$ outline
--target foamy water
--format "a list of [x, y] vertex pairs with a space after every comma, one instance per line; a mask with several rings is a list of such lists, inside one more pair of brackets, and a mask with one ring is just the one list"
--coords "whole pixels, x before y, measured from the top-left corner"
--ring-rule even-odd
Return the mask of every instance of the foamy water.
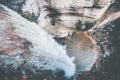
[[68, 57], [67, 53], [66, 55], [66, 50], [61, 45], [57, 44], [51, 36], [41, 28], [37, 26], [38, 25], [32, 22], [29, 22], [29, 21], [21, 17], [20, 15], [13, 11], [1, 5], [0, 6], [2, 6], [7, 14], [10, 15], [10, 20], [13, 24], [15, 29], [16, 34], [22, 38], [24, 38], [31, 42], [33, 47], [31, 47], [29, 48], [31, 53], [31, 56], [28, 62], [27, 60], [28, 65], [29, 64], [31, 64], [35, 66], [39, 69], [51, 70], [55, 71], [56, 70], [61, 70], [65, 72], [65, 76], [68, 77], [70, 77], [74, 75], [75, 71], [75, 65], [73, 63], [73, 58]]

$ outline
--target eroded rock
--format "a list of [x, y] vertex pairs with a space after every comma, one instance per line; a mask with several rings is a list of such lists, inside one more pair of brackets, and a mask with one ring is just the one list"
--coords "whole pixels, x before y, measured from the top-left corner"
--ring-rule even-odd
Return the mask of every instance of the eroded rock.
[[[96, 21], [102, 17], [102, 16], [106, 11], [109, 7], [111, 3], [111, 0], [103, 1], [104, 0], [99, 0], [98, 3], [94, 0], [85, 1], [79, 0], [75, 1], [71, 0], [72, 1], [64, 0], [66, 1], [59, 0], [61, 1], [51, 0], [43, 1], [41, 0], [37, 1], [39, 0], [32, 1], [34, 0], [27, 0], [23, 8], [23, 12], [27, 12], [31, 14], [38, 15], [40, 12], [39, 18], [38, 16], [37, 22], [40, 27], [45, 27], [43, 28], [49, 32], [54, 32], [51, 34], [56, 35], [56, 32], [57, 31], [58, 31], [57, 33], [62, 32], [63, 28], [62, 30], [56, 30], [57, 28], [59, 23], [63, 25], [63, 26], [60, 27], [65, 27], [72, 28], [76, 29], [76, 23], [77, 25], [78, 21], [81, 21], [82, 22], [82, 26], [85, 26], [85, 22], [92, 22]], [[68, 30], [70, 29], [66, 30], [67, 35], [68, 34], [70, 30]], [[96, 4], [100, 7], [96, 7], [93, 5], [96, 5]], [[61, 34], [61, 36], [63, 35], [65, 34]], [[31, 4], [32, 6], [29, 5]], [[55, 26], [56, 28], [54, 28]], [[99, 5], [98, 4], [99, 2]]]

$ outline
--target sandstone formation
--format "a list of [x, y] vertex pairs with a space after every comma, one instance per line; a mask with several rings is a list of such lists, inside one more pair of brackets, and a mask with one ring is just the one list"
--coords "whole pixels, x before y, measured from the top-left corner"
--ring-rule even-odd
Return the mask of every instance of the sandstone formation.
[[[59, 31], [60, 32], [62, 33], [61, 35], [64, 35], [64, 32], [63, 34], [62, 32], [63, 29], [58, 30], [58, 28], [56, 27], [60, 26], [59, 24], [63, 25], [60, 27], [66, 27], [76, 29], [77, 26], [75, 25], [80, 21], [81, 21], [81, 25], [79, 25], [79, 27], [83, 27], [83, 29], [87, 28], [89, 26], [86, 26], [86, 22], [94, 23], [95, 22], [101, 18], [107, 10], [109, 7], [113, 2], [110, 1], [112, 0], [103, 1], [105, 0], [85, 0], [87, 1], [79, 0], [75, 1], [71, 0], [64, 0], [66, 1], [58, 0], [60, 1], [56, 0], [50, 0], [46, 1], [38, 0], [32, 1], [34, 0], [27, 0], [23, 8], [23, 12], [29, 12], [27, 13], [38, 15], [39, 11], [40, 12], [39, 19], [38, 17], [37, 23], [51, 34], [56, 37], [56, 35]], [[68, 29], [65, 34], [70, 32], [72, 31]], [[29, 5], [31, 4], [32, 6]]]
[[[6, 0], [2, 1], [1, 2], [1, 3], [7, 6], [16, 11], [17, 11], [23, 16], [31, 21], [36, 22], [37, 22], [39, 26], [44, 28], [49, 33], [55, 37], [66, 37], [66, 33], [67, 35], [70, 31], [71, 33], [71, 28], [73, 29], [73, 33], [77, 28], [78, 27], [80, 27], [82, 31], [83, 30], [87, 28], [92, 28], [87, 26], [87, 23], [92, 23], [88, 25], [90, 25], [95, 23], [97, 22], [96, 26], [97, 25], [103, 21], [105, 19], [111, 14], [119, 10], [116, 10], [118, 7], [117, 8], [113, 7], [115, 9], [109, 10], [112, 8], [110, 8], [113, 3], [116, 2], [116, 4], [120, 3], [118, 1], [108, 0], [84, 0], [86, 1], [80, 0], [75, 0], [77, 1], [69, 0], [64, 0], [66, 1], [58, 0], [60, 1], [56, 0], [22, 0], [16, 1], [12, 0], [9, 2]], [[64, 29], [61, 29], [59, 30], [60, 25], [58, 24], [61, 24], [61, 27], [69, 27], [66, 30], [65, 34], [61, 31]], [[79, 23], [79, 21], [81, 21], [81, 25], [75, 25]], [[60, 36], [58, 36], [59, 34], [59, 32], [61, 32]], [[93, 28], [94, 25], [92, 25], [92, 26]], [[17, 5], [18, 4], [20, 5]]]
[[[20, 70], [23, 75], [26, 68], [31, 71], [31, 74], [35, 76], [38, 75], [35, 80], [39, 79], [41, 73], [42, 73], [41, 69], [46, 69], [43, 72], [43, 79], [60, 80], [52, 75], [55, 73], [51, 71], [62, 70], [63, 72], [57, 75], [63, 76], [64, 72], [66, 76], [70, 76], [74, 75], [74, 71], [76, 76], [78, 76], [78, 80], [81, 79], [86, 80], [86, 75], [90, 75], [90, 80], [103, 80], [101, 78], [97, 79], [92, 79], [98, 77], [102, 74], [102, 75], [107, 74], [107, 77], [113, 74], [114, 70], [111, 70], [113, 65], [110, 64], [115, 63], [115, 71], [120, 72], [116, 70], [119, 63], [119, 32], [120, 4], [118, 0], [113, 1], [109, 0], [84, 0], [86, 1], [80, 0], [25, 0], [21, 0], [15, 1], [13, 0], [7, 4], [7, 0], [3, 0], [1, 3], [7, 6], [16, 11], [24, 17], [28, 19], [29, 21], [26, 20], [14, 12], [0, 5], [0, 34], [1, 32], [0, 39], [0, 66], [1, 64], [0, 72], [6, 74], [2, 68], [9, 70], [12, 64], [14, 68], [17, 72], [16, 68], [21, 67], [23, 70]], [[53, 40], [56, 39], [60, 43], [62, 43], [65, 47], [61, 46]], [[63, 77], [58, 77], [63, 80], [67, 79]], [[111, 69], [107, 69], [106, 65], [107, 66]], [[77, 75], [81, 72], [80, 76]], [[106, 73], [103, 73], [105, 69]], [[111, 74], [110, 72], [106, 70], [110, 70]], [[34, 71], [35, 73], [37, 75], [34, 75]], [[21, 77], [26, 77], [25, 75]], [[114, 80], [113, 78], [109, 80]], [[4, 74], [0, 74], [0, 76]], [[5, 66], [10, 65], [7, 67]], [[67, 55], [66, 53], [67, 50]], [[103, 79], [104, 80], [108, 79]]]

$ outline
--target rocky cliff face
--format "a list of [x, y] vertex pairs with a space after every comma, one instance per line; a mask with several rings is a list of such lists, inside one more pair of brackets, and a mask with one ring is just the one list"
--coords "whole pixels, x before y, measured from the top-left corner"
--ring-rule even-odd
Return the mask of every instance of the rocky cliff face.
[[[73, 32], [72, 30], [73, 33], [75, 29], [79, 29], [77, 28], [78, 26], [80, 30], [83, 30], [87, 28], [91, 28], [97, 21], [103, 17], [103, 15], [107, 10], [111, 4], [113, 2], [110, 0], [105, 1], [103, 0], [91, 0], [85, 1], [79, 0], [75, 1], [71, 0], [72, 1], [64, 0], [66, 1], [58, 0], [60, 1], [52, 0], [19, 0], [15, 1], [13, 0], [9, 1], [6, 0], [2, 1], [1, 2], [1, 3], [7, 6], [16, 11], [17, 11], [23, 16], [29, 20], [34, 22], [38, 23], [39, 26], [42, 27], [49, 33], [56, 37], [65, 37], [67, 33], [67, 36], [70, 31], [71, 33], [71, 28], [73, 28]], [[59, 29], [59, 28], [61, 24], [61, 27], [69, 27], [67, 28], [66, 28], [66, 32], [64, 34], [62, 28]], [[76, 25], [80, 23], [78, 22], [82, 23], [80, 25]], [[87, 26], [90, 25], [92, 26]], [[62, 36], [57, 36], [60, 35]], [[62, 34], [59, 34], [60, 33]]]
[[[73, 75], [76, 68], [76, 73], [82, 72], [77, 80], [81, 79], [86, 80], [114, 80], [119, 80], [119, 51], [119, 31], [119, 26], [120, 8], [119, 2], [120, 1], [116, 0], [116, 3], [111, 4], [111, 0], [88, 0], [84, 1], [80, 0], [72, 1], [74, 0], [64, 0], [66, 1], [60, 0], [19, 0], [15, 1], [13, 0], [9, 1], [5, 0], [1, 0], [0, 3], [5, 5], [16, 11], [24, 17], [30, 21], [28, 21], [22, 18], [6, 8], [0, 7], [0, 34], [1, 32], [0, 39], [0, 66], [1, 64], [0, 71], [0, 78], [5, 79], [10, 78], [15, 80], [19, 76], [21, 80], [25, 78], [33, 80], [41, 79], [41, 80], [45, 79], [52, 80], [67, 80], [63, 77], [64, 73], [68, 76]], [[67, 46], [64, 48], [56, 43], [51, 37], [51, 35], [59, 42]], [[66, 48], [68, 56], [64, 53]], [[9, 70], [13, 74], [9, 75]], [[59, 73], [59, 69], [60, 70], [64, 71]], [[58, 68], [58, 72], [54, 73]], [[46, 69], [42, 71], [43, 67]], [[57, 77], [53, 75], [56, 73]], [[16, 73], [21, 75], [15, 75]], [[48, 33], [44, 32], [47, 31]], [[73, 57], [75, 58], [68, 58]], [[115, 65], [112, 64], [115, 63]], [[41, 74], [41, 76], [38, 75]]]
[[[81, 24], [82, 25], [78, 25], [84, 29], [88, 27], [89, 26], [85, 26], [87, 25], [86, 22], [93, 23], [97, 21], [97, 20], [101, 18], [110, 5], [111, 4], [110, 0], [104, 1], [100, 0], [100, 1], [96, 3], [97, 2], [93, 0], [85, 1], [79, 0], [75, 1], [71, 0], [72, 1], [64, 0], [66, 1], [58, 0], [60, 1], [52, 0], [45, 1], [39, 0], [27, 0], [23, 8], [21, 9], [23, 9], [23, 13], [28, 13], [39, 16], [37, 20], [38, 25], [42, 27], [51, 34], [53, 34], [55, 37], [58, 32], [61, 32], [62, 33], [62, 34], [60, 35], [64, 35], [64, 32], [63, 34], [62, 32], [63, 28], [62, 30], [60, 30], [57, 28], [55, 28], [59, 26], [59, 24], [63, 25], [61, 27], [65, 27], [72, 28], [76, 29], [76, 25], [80, 20]], [[71, 30], [67, 29], [65, 35], [66, 33], [71, 32], [69, 31]], [[100, 4], [97, 4], [98, 3]]]

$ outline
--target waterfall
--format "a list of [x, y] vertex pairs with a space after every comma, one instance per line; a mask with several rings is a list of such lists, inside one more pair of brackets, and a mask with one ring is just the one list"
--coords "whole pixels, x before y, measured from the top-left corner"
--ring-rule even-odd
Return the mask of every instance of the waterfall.
[[14, 28], [14, 32], [21, 38], [23, 38], [27, 40], [32, 43], [32, 47], [29, 47], [30, 53], [31, 53], [30, 55], [30, 59], [26, 62], [29, 64], [33, 65], [39, 69], [48, 70], [57, 71], [55, 70], [60, 70], [64, 71], [66, 77], [70, 77], [74, 75], [75, 71], [75, 65], [73, 64], [73, 60], [74, 58], [73, 57], [69, 57], [66, 53], [66, 50], [62, 47], [64, 46], [59, 45], [51, 36], [35, 23], [31, 22], [20, 16], [20, 15], [13, 11], [2, 5], [0, 5], [1, 13], [1, 11], [7, 14], [9, 20], [12, 24]]

